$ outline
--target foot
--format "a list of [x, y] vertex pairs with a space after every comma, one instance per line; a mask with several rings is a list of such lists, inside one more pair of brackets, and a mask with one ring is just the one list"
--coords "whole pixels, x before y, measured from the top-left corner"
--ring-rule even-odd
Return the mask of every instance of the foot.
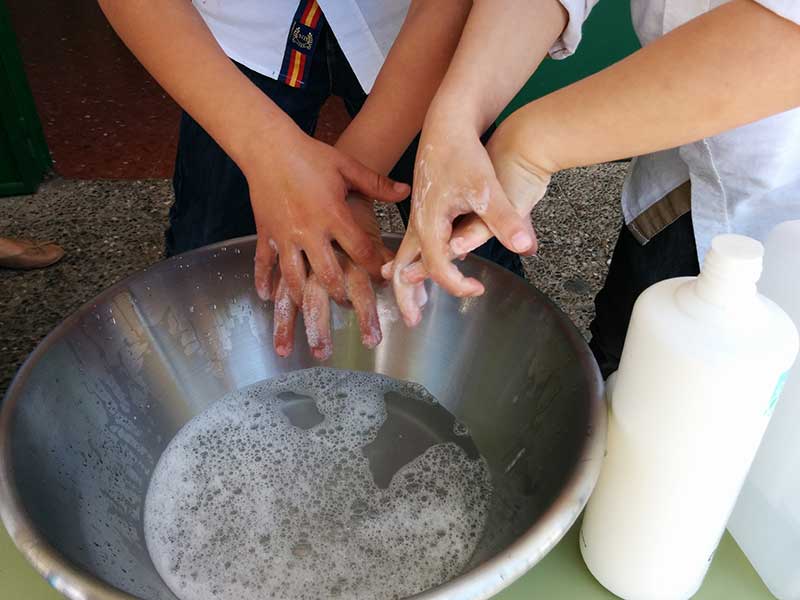
[[25, 270], [43, 268], [56, 263], [63, 257], [64, 251], [59, 245], [48, 241], [37, 241], [0, 237], [0, 268], [19, 269]]

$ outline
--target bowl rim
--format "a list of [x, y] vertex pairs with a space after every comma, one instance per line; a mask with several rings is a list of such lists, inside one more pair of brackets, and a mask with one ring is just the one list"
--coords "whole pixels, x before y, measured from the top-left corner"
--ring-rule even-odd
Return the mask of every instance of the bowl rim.
[[[603, 396], [604, 386], [597, 364], [585, 341], [573, 323], [553, 301], [532, 285], [507, 270], [503, 275], [529, 286], [554, 315], [569, 344], [575, 349], [588, 392], [589, 426], [574, 467], [561, 492], [536, 523], [511, 544], [493, 557], [447, 582], [407, 598], [406, 600], [487, 600], [521, 577], [550, 551], [576, 522], [596, 484], [606, 446], [607, 411]], [[16, 547], [43, 578], [57, 591], [71, 600], [140, 600], [135, 596], [119, 589], [80, 568], [50, 545], [34, 526], [13, 484], [10, 435], [14, 416], [22, 392], [32, 370], [42, 356], [62, 337], [72, 325], [99, 304], [128, 288], [129, 284], [144, 273], [167, 268], [175, 260], [209, 253], [227, 247], [250, 244], [256, 238], [255, 234], [218, 242], [160, 260], [127, 276], [105, 289], [66, 317], [37, 344], [13, 377], [0, 406], [0, 518]], [[403, 236], [395, 233], [383, 233], [386, 240], [399, 240]], [[470, 255], [467, 260], [494, 264], [481, 257]]]

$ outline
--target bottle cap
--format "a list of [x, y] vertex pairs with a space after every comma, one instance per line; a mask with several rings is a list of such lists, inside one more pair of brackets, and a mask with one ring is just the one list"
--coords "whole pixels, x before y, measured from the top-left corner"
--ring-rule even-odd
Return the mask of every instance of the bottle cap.
[[764, 249], [763, 245], [756, 240], [742, 235], [732, 234], [722, 234], [713, 238], [710, 251], [706, 254], [702, 272], [715, 278], [736, 280], [742, 283], [756, 283], [761, 275], [763, 265]]

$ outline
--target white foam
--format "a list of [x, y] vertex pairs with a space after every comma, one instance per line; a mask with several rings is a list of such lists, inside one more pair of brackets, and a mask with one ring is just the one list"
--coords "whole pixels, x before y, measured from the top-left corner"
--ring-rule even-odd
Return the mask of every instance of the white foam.
[[[491, 493], [490, 475], [484, 459], [470, 459], [456, 443], [439, 443], [399, 470], [386, 490], [377, 487], [361, 448], [373, 441], [386, 418], [385, 392], [398, 391], [408, 396], [425, 397], [420, 388], [377, 375], [320, 368], [297, 372], [229, 395], [189, 422], [174, 438], [162, 456], [153, 475], [146, 500], [144, 520], [147, 545], [156, 568], [174, 593], [183, 600], [356, 598], [360, 600], [404, 598], [449, 580], [460, 572], [473, 554], [485, 525]], [[312, 397], [324, 420], [306, 430], [292, 424], [284, 412], [287, 392]]]

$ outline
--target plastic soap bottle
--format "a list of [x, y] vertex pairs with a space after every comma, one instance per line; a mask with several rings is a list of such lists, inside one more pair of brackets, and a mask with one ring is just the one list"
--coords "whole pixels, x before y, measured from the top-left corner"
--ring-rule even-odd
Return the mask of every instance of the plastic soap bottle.
[[607, 456], [595, 491], [588, 504], [580, 536], [581, 551], [588, 568], [606, 588], [626, 600], [680, 600], [692, 597], [702, 583], [771, 415], [784, 378], [798, 351], [798, 334], [790, 318], [775, 304], [757, 292], [756, 285], [762, 270], [763, 246], [755, 240], [735, 234], [715, 237], [699, 277], [670, 279], [653, 285], [640, 296], [635, 305], [615, 383], [611, 390]]
[[[755, 459], [728, 526], [734, 537], [773, 594], [781, 600], [800, 600], [800, 437], [798, 431], [800, 424], [800, 359], [789, 374], [782, 395]], [[765, 243], [764, 272], [759, 282], [759, 291], [782, 307], [800, 328], [800, 221], [790, 221], [780, 225], [770, 234]]]

